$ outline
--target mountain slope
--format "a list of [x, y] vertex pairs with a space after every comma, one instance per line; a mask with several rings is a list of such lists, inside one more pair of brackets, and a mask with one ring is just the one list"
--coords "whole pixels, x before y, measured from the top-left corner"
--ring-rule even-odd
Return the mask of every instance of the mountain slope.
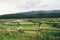
[[11, 14], [1, 15], [0, 18], [60, 18], [60, 10], [51, 10], [47, 11], [33, 11], [20, 13]]

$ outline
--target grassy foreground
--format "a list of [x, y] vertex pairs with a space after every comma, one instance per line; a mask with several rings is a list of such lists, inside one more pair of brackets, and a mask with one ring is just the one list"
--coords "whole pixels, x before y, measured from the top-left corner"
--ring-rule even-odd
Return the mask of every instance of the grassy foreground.
[[[2, 23], [0, 23], [0, 40], [59, 40], [60, 38], [56, 38], [55, 36], [59, 36], [59, 32], [58, 34], [59, 31], [46, 30], [41, 30], [40, 32], [38, 31], [25, 31], [21, 30], [13, 31], [6, 31], [9, 30], [14, 30], [21, 27], [21, 28], [30, 29], [38, 29], [39, 27], [39, 25], [38, 24], [34, 24], [30, 22], [25, 21], [21, 22], [21, 25], [20, 26], [16, 24], [6, 24], [6, 25]], [[43, 23], [40, 28], [53, 28], [58, 29], [50, 24], [45, 24]], [[4, 19], [2, 22], [5, 21]], [[0, 21], [1, 21], [1, 20], [0, 19]], [[29, 23], [30, 23], [30, 24], [29, 25]]]

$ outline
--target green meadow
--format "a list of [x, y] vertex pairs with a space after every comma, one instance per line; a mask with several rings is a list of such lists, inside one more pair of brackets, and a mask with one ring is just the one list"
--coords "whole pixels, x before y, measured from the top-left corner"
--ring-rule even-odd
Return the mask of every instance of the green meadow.
[[[33, 30], [34, 29], [35, 30], [41, 28], [48, 28], [52, 29], [50, 28], [56, 29], [60, 29], [59, 25], [60, 27], [60, 24], [45, 24], [44, 22], [60, 22], [60, 18], [34, 18], [32, 19], [1, 19], [0, 22], [0, 40], [59, 40], [60, 38], [59, 39], [60, 35], [60, 31], [46, 30], [36, 31], [32, 31], [20, 30], [23, 29], [28, 29]], [[42, 23], [39, 28], [39, 22], [42, 22]], [[14, 31], [12, 31], [13, 29]], [[19, 30], [18, 31], [18, 29], [19, 29]], [[17, 31], [15, 31], [15, 30], [16, 30]]]

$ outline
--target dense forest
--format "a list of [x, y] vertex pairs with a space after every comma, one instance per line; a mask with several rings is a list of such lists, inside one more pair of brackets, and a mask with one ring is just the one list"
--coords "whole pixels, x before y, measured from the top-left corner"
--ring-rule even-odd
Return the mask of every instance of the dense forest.
[[13, 19], [26, 18], [60, 18], [60, 10], [50, 10], [48, 11], [32, 11], [28, 12], [16, 13], [8, 14], [4, 15], [0, 15], [0, 18], [3, 19], [9, 19], [13, 18]]

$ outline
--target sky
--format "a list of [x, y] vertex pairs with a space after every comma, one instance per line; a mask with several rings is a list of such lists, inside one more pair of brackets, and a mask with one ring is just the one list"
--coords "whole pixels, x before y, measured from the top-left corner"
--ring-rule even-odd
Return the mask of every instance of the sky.
[[21, 12], [33, 11], [46, 10], [60, 10], [60, 0], [0, 0], [0, 15], [9, 14]]

